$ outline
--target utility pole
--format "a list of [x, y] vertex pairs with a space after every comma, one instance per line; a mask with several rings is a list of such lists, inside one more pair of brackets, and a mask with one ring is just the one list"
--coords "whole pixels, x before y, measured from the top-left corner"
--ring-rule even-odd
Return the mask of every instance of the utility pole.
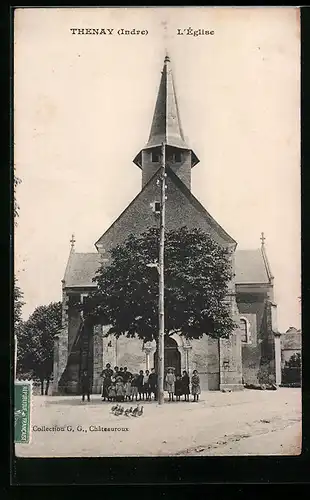
[[165, 156], [165, 146], [162, 142], [161, 163], [160, 181], [161, 189], [160, 218], [160, 228], [159, 251], [159, 306], [158, 310], [159, 316], [158, 352], [158, 402], [160, 405], [164, 403], [164, 335], [165, 331], [164, 314], [164, 251], [165, 229], [165, 212], [166, 190]]

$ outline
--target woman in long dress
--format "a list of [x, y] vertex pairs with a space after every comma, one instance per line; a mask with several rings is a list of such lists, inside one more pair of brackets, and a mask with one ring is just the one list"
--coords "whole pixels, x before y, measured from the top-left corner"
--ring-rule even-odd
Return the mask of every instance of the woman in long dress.
[[174, 373], [172, 369], [168, 369], [168, 370], [165, 381], [166, 381], [166, 389], [169, 395], [169, 401], [174, 401], [173, 394], [174, 396], [175, 388], [175, 381], [176, 379]]
[[200, 390], [200, 379], [197, 370], [194, 370], [193, 373], [191, 381], [192, 389], [192, 394], [194, 397], [194, 402], [198, 402], [199, 395], [201, 391]]
[[190, 379], [188, 373], [184, 369], [182, 376], [182, 393], [184, 396], [184, 401], [189, 401], [190, 387], [189, 389]]

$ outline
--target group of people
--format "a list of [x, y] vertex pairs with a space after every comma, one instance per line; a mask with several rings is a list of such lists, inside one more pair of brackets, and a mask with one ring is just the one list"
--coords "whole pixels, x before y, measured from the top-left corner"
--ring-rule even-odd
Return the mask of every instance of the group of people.
[[[145, 371], [141, 370], [137, 373], [133, 374], [126, 368], [115, 366], [113, 371], [111, 365], [107, 362], [106, 367], [100, 375], [103, 379], [102, 390], [102, 397], [103, 401], [118, 401], [118, 402], [138, 400], [157, 400], [157, 375], [154, 368]], [[200, 390], [200, 380], [197, 370], [194, 370], [191, 379], [185, 370], [182, 375], [175, 375], [174, 371], [171, 367], [167, 372], [165, 379], [165, 389], [168, 393], [169, 397], [169, 401], [174, 401], [174, 395], [177, 401], [180, 401], [181, 396], [184, 396], [184, 401], [189, 401], [190, 389], [190, 381], [191, 383], [191, 392], [194, 398], [194, 401], [198, 401]]]
[[102, 395], [103, 401], [119, 401], [146, 400], [157, 399], [157, 376], [154, 368], [150, 371], [146, 369], [145, 374], [141, 369], [139, 373], [133, 374], [128, 371], [127, 367], [121, 367], [115, 366], [113, 371], [110, 366], [109, 362], [101, 374], [103, 378], [103, 386]]
[[165, 379], [165, 387], [168, 393], [169, 397], [169, 401], [174, 401], [174, 396], [176, 397], [176, 401], [180, 401], [182, 394], [184, 397], [184, 401], [189, 401], [190, 387], [190, 383], [191, 381], [191, 392], [193, 396], [195, 402], [198, 401], [199, 395], [201, 391], [200, 388], [200, 379], [197, 370], [194, 370], [190, 381], [190, 378], [187, 371], [183, 371], [182, 376], [178, 375], [175, 375], [174, 371], [171, 367], [167, 372]]

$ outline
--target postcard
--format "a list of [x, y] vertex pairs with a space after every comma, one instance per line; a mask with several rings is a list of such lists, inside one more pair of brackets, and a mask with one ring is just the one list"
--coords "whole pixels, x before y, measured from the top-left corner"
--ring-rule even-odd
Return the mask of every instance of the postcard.
[[14, 303], [15, 381], [14, 420], [15, 452], [17, 457], [241, 456], [299, 455], [301, 451], [301, 315], [300, 208], [300, 9], [295, 7], [146, 7], [84, 8], [16, 8], [14, 19]]

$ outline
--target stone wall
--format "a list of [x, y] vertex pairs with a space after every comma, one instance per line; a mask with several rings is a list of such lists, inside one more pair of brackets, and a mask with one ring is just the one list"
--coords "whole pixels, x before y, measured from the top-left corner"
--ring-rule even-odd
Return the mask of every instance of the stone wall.
[[121, 336], [117, 339], [111, 335], [110, 336], [103, 338], [103, 366], [105, 367], [106, 363], [110, 363], [112, 367], [117, 366], [126, 366], [131, 373], [146, 369], [146, 354], [142, 351], [143, 342], [137, 338], [128, 338], [125, 336]]
[[[138, 235], [145, 231], [151, 227], [157, 227], [158, 221], [153, 212], [150, 203], [160, 200], [160, 188], [156, 183], [156, 178], [145, 189], [143, 192], [114, 223], [101, 238], [98, 242], [107, 253], [110, 250], [118, 244], [122, 244], [131, 232]], [[174, 183], [168, 176], [166, 180], [167, 188], [166, 213], [166, 230], [176, 229], [186, 225], [190, 229], [199, 228], [208, 233], [219, 244], [225, 247], [232, 245], [227, 240], [223, 233], [215, 227], [213, 222], [197, 207], [192, 204], [185, 195]]]
[[69, 310], [68, 325], [68, 349], [70, 353], [70, 351], [73, 345], [80, 327], [81, 323], [81, 317], [80, 313], [76, 308], [72, 307], [71, 306]]
[[63, 328], [59, 335], [54, 336], [54, 348], [53, 371], [53, 377], [52, 390], [52, 394], [58, 394], [58, 384], [61, 377], [66, 367], [68, 355], [68, 333], [67, 328]]
[[220, 374], [219, 364], [220, 360], [219, 355], [219, 343], [218, 339], [213, 339], [208, 336], [208, 379], [207, 390], [219, 390], [220, 384]]
[[93, 373], [92, 388], [92, 392], [95, 394], [101, 393], [102, 379], [100, 375], [103, 369], [103, 333], [101, 325], [95, 325], [93, 332], [93, 348], [92, 357]]
[[68, 304], [69, 298], [65, 289], [64, 290], [65, 283], [63, 280], [62, 285], [63, 285], [62, 292], [62, 328], [60, 333], [54, 337], [53, 367], [53, 381], [51, 385], [51, 390], [52, 394], [58, 394], [59, 390], [58, 385], [62, 375], [66, 367], [67, 363], [69, 349], [68, 332]]
[[268, 369], [268, 376], [267, 378], [268, 382], [273, 383], [276, 381], [276, 374], [275, 351], [275, 345], [273, 327], [273, 302], [267, 299], [265, 302], [265, 328], [261, 331], [261, 335], [264, 339], [262, 344], [264, 348], [264, 358], [262, 361], [261, 365], [266, 364]]
[[189, 357], [189, 372], [191, 376], [193, 371], [196, 368], [200, 376], [201, 386], [201, 390], [219, 390], [219, 374], [220, 370], [219, 345], [218, 339], [214, 339], [204, 333], [202, 339], [194, 339], [190, 341], [192, 348]]
[[[181, 153], [182, 157], [180, 163], [174, 164], [169, 161], [169, 154], [174, 153], [174, 148], [166, 147], [166, 165], [169, 166], [188, 188], [189, 190], [191, 187], [191, 151], [186, 150], [182, 150]], [[142, 188], [146, 184], [160, 167], [160, 160], [157, 164], [152, 162], [152, 152], [155, 149], [147, 149], [142, 151]], [[161, 148], [158, 148], [159, 155], [161, 155]]]
[[267, 294], [263, 292], [260, 294], [255, 294], [247, 293], [237, 294], [237, 303], [240, 315], [240, 317], [243, 317], [247, 319], [250, 330], [250, 342], [246, 344], [242, 344], [242, 376], [244, 384], [259, 384], [259, 375], [262, 357], [263, 355], [262, 348], [262, 344], [267, 341], [268, 336], [266, 328], [266, 322], [264, 317], [265, 313], [265, 302]]
[[241, 346], [240, 332], [237, 330], [236, 332], [232, 333], [228, 339], [220, 339], [220, 389], [240, 390], [243, 389], [242, 378], [242, 369]]
[[[109, 363], [113, 369], [115, 365], [125, 367], [126, 366], [131, 373], [137, 373], [141, 370], [151, 369], [154, 365], [154, 356], [156, 349], [155, 341], [144, 346], [143, 342], [137, 338], [129, 338], [122, 336], [117, 339], [112, 335], [105, 336], [107, 329], [106, 327], [103, 332], [100, 326], [94, 333], [94, 338], [93, 393], [100, 393], [102, 381], [100, 374], [103, 368]], [[181, 354], [181, 371], [188, 370], [190, 377], [194, 369], [197, 369], [200, 377], [202, 390], [219, 390], [219, 364], [218, 339], [213, 339], [206, 335], [200, 339], [185, 342], [179, 335], [178, 344], [178, 349]]]

